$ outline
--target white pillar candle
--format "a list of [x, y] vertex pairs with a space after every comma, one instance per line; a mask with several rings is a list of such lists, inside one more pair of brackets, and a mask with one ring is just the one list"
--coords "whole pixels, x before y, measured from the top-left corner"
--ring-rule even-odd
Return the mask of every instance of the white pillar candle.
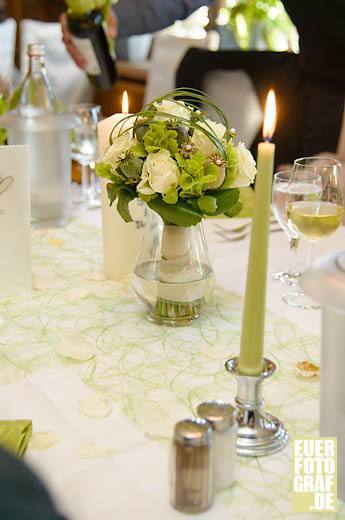
[[[141, 238], [141, 234], [135, 222], [131, 223], [125, 223], [117, 211], [116, 206], [116, 202], [110, 207], [106, 186], [109, 181], [105, 179], [101, 179], [101, 198], [104, 268], [105, 275], [108, 279], [115, 280], [121, 279], [132, 273], [134, 268], [139, 249]], [[99, 153], [101, 161], [109, 145], [109, 137], [115, 125], [123, 119], [127, 115], [118, 113], [103, 120], [98, 124]], [[138, 213], [143, 211], [138, 206], [136, 201], [130, 202], [130, 209], [134, 219], [138, 218]], [[121, 130], [122, 126], [120, 123], [113, 133], [113, 137]]]

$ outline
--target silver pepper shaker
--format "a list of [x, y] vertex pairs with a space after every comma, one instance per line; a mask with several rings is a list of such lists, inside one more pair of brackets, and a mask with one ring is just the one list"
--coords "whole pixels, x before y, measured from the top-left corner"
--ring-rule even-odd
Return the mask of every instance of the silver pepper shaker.
[[211, 424], [213, 432], [213, 467], [214, 487], [215, 491], [221, 491], [230, 487], [235, 482], [236, 452], [237, 430], [237, 422], [235, 416], [235, 408], [229, 403], [218, 400], [202, 402], [197, 408], [197, 415], [206, 420]]
[[199, 513], [208, 509], [212, 505], [213, 499], [212, 451], [212, 429], [210, 425], [206, 420], [199, 419], [190, 419], [179, 422], [175, 425], [174, 437], [172, 445], [170, 465], [170, 502], [173, 507], [181, 512], [190, 513]]

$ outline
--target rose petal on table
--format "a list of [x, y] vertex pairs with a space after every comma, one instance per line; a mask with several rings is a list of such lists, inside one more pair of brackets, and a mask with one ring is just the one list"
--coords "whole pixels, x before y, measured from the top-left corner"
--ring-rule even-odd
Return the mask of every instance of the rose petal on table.
[[69, 301], [73, 302], [88, 298], [88, 297], [93, 296], [93, 292], [92, 288], [88, 287], [75, 287], [77, 288], [72, 288], [67, 291], [66, 291], [65, 295]]
[[96, 355], [97, 351], [95, 346], [93, 342], [86, 338], [81, 335], [73, 334], [63, 334], [60, 339], [56, 347], [57, 351], [61, 356], [69, 358], [80, 361], [86, 361], [92, 358]]
[[303, 362], [298, 362], [296, 365], [296, 371], [297, 375], [298, 375], [305, 378], [318, 378], [319, 376], [319, 372], [320, 370], [318, 366], [308, 361], [301, 361]]
[[50, 238], [48, 241], [49, 245], [56, 247], [62, 247], [64, 244], [64, 240], [59, 238]]
[[44, 450], [55, 446], [60, 443], [60, 438], [55, 432], [51, 431], [44, 431], [42, 432], [38, 432], [32, 435], [31, 439], [29, 443], [29, 448], [33, 450]]
[[94, 440], [90, 440], [83, 443], [79, 446], [75, 452], [76, 457], [81, 459], [88, 458], [95, 458], [102, 457], [106, 455], [113, 454], [116, 450], [113, 448], [98, 445]]
[[110, 399], [105, 398], [101, 398], [97, 396], [93, 396], [79, 401], [78, 406], [79, 413], [87, 417], [96, 418], [103, 418], [109, 415], [112, 411], [112, 404]]
[[106, 280], [106, 278], [103, 272], [88, 272], [90, 273], [86, 273], [85, 278], [86, 280], [91, 281], [97, 282], [101, 282]]
[[44, 291], [44, 290], [55, 289], [61, 289], [63, 286], [60, 278], [38, 278], [34, 277], [33, 280], [33, 285], [34, 289]]

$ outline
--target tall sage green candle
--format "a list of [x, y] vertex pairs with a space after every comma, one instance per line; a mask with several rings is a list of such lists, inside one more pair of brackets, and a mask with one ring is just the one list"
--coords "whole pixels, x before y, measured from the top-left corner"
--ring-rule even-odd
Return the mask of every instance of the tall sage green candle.
[[[275, 144], [268, 142], [261, 142], [258, 147], [257, 173], [251, 235], [244, 307], [240, 353], [238, 370], [241, 374], [255, 376], [260, 374], [262, 370], [263, 360], [265, 315], [268, 251], [270, 211], [272, 180], [274, 165]], [[275, 105], [274, 92], [270, 91], [267, 101], [265, 117], [264, 132], [265, 139], [271, 137], [274, 131], [275, 119]]]

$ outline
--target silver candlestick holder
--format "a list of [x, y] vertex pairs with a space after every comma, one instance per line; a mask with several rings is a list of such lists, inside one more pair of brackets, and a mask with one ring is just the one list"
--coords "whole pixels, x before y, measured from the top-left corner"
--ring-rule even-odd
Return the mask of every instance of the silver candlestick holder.
[[228, 372], [237, 377], [238, 389], [236, 398], [237, 410], [238, 433], [237, 442], [237, 454], [243, 456], [265, 456], [282, 450], [288, 444], [288, 434], [281, 421], [277, 418], [263, 411], [262, 384], [265, 379], [273, 375], [276, 369], [276, 365], [271, 360], [264, 358], [262, 373], [258, 376], [253, 376], [241, 375], [238, 371], [238, 357], [234, 357], [227, 361], [225, 365]]

